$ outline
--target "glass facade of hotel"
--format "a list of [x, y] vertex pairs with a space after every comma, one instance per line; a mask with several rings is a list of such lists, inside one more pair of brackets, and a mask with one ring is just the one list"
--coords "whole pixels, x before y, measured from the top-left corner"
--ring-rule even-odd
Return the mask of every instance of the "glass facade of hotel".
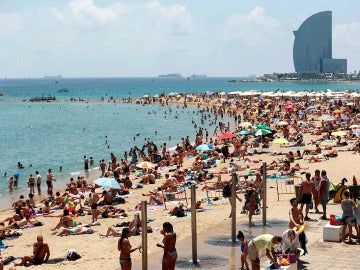
[[314, 14], [304, 21], [297, 31], [294, 31], [295, 38], [293, 50], [293, 59], [296, 73], [309, 73], [332, 72], [342, 72], [346, 73], [346, 68], [347, 64], [346, 59], [332, 59], [332, 11], [325, 11]]

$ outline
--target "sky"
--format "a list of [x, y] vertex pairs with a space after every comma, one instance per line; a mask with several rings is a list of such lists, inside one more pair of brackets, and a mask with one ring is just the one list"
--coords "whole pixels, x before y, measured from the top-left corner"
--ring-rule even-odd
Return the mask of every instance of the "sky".
[[0, 78], [33, 78], [60, 74], [64, 77], [154, 77], [160, 74], [181, 73], [184, 77], [193, 74], [203, 74], [216, 77], [238, 77], [271, 73], [294, 72], [293, 58], [292, 54], [294, 39], [293, 31], [298, 29], [304, 20], [315, 13], [323, 11], [332, 11], [333, 29], [333, 58], [348, 58], [348, 72], [359, 71], [360, 67], [360, 0], [291, 0], [226, 0], [222, 1], [210, 0], [150, 0], [146, 1], [136, 0], [123, 1], [111, 0], [0, 0]]

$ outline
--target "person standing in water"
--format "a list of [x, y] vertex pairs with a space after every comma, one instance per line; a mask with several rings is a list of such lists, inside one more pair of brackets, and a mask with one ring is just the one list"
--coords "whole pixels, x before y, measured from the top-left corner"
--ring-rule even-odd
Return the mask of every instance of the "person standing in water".
[[36, 181], [38, 193], [38, 195], [41, 195], [41, 187], [42, 177], [38, 171], [34, 172], [36, 173]]

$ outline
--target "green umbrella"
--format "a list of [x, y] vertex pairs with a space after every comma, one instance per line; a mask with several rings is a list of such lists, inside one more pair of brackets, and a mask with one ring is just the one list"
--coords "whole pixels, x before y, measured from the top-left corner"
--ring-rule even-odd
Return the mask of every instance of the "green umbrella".
[[260, 129], [272, 131], [272, 129], [268, 126], [264, 124], [259, 124], [255, 127], [258, 129]]
[[258, 129], [252, 134], [255, 136], [261, 136], [266, 135], [271, 133], [271, 131], [264, 129]]

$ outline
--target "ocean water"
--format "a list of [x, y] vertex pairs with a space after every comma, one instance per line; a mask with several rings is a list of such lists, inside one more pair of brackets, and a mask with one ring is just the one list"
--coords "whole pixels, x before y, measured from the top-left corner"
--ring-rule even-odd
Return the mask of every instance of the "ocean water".
[[[100, 79], [92, 78], [89, 79], [0, 79], [0, 93], [7, 93], [0, 97], [0, 130], [1, 134], [0, 147], [0, 173], [12, 175], [18, 172], [20, 176], [19, 187], [11, 193], [7, 192], [8, 178], [0, 176], [0, 208], [5, 208], [21, 194], [27, 194], [27, 177], [38, 169], [45, 179], [47, 168], [52, 168], [57, 181], [55, 187], [62, 187], [69, 178], [84, 174], [83, 165], [83, 156], [93, 157], [96, 165], [91, 169], [96, 170], [100, 159], [110, 160], [110, 152], [114, 153], [118, 159], [123, 158], [124, 152], [136, 145], [141, 148], [147, 138], [153, 141], [159, 146], [165, 142], [172, 147], [188, 134], [193, 141], [195, 134], [194, 122], [199, 126], [207, 128], [211, 135], [215, 127], [208, 117], [204, 124], [200, 124], [201, 114], [197, 108], [183, 108], [179, 106], [164, 107], [157, 105], [99, 102], [102, 97], [106, 100], [111, 96], [117, 99], [132, 97], [137, 98], [146, 94], [153, 95], [173, 92], [244, 91], [255, 89], [268, 92], [275, 89], [299, 91], [307, 90], [323, 91], [329, 88], [335, 90], [360, 89], [359, 84], [312, 83], [234, 83], [228, 82], [231, 78], [201, 78], [189, 80], [174, 78], [114, 78]], [[56, 96], [58, 103], [31, 103], [22, 101], [32, 98], [49, 95]], [[90, 102], [69, 102], [70, 98], [83, 98]], [[25, 168], [17, 169], [17, 162], [21, 162]], [[222, 121], [235, 124], [233, 120], [227, 118]], [[59, 89], [67, 89], [68, 92], [58, 93]], [[44, 180], [42, 189], [46, 189]], [[63, 170], [59, 171], [61, 165]]]

